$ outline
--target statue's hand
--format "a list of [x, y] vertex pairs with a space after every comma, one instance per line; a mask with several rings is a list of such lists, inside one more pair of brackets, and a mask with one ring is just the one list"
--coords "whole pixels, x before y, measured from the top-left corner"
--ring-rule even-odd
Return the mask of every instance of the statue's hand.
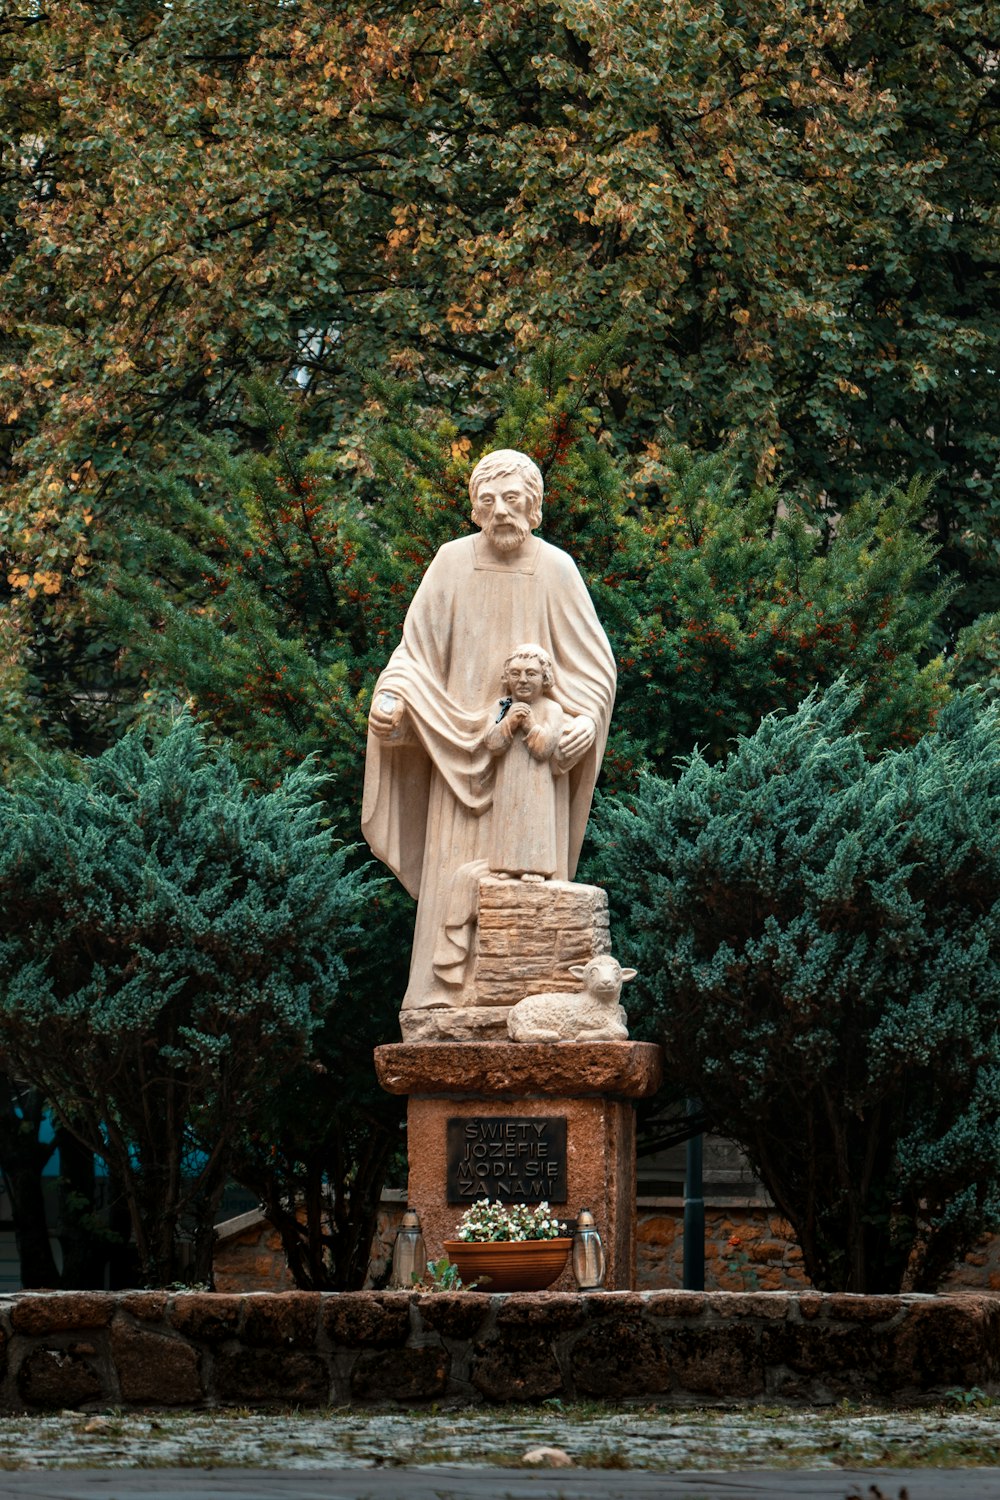
[[504, 722], [507, 726], [507, 732], [513, 735], [520, 729], [529, 729], [531, 725], [531, 709], [527, 703], [514, 703], [514, 707], [510, 708], [504, 716]]
[[382, 739], [389, 739], [398, 732], [406, 710], [405, 702], [396, 693], [380, 692], [375, 695], [369, 714], [369, 726], [374, 734]]
[[594, 722], [588, 715], [578, 715], [567, 722], [563, 729], [557, 751], [559, 762], [566, 767], [575, 764], [591, 747], [596, 742], [597, 730]]
[[544, 758], [547, 739], [544, 727], [536, 724], [529, 728], [525, 736], [526, 745], [530, 753], [537, 758]]

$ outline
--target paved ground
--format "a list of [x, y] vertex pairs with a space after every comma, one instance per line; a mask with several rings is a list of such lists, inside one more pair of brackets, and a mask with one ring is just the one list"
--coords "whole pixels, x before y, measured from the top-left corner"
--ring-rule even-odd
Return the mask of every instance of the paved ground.
[[[940, 1407], [900, 1412], [842, 1406], [816, 1411], [761, 1408], [740, 1411], [625, 1408], [599, 1404], [387, 1413], [220, 1411], [81, 1414], [0, 1418], [0, 1500], [304, 1500], [682, 1500], [989, 1500], [1000, 1500], [1000, 1408], [981, 1392], [955, 1392]], [[526, 1455], [541, 1445], [560, 1449], [569, 1466], [539, 1469], [526, 1466]]]
[[45, 1417], [0, 1417], [0, 1472], [33, 1469], [231, 1468], [347, 1470], [452, 1465], [523, 1469], [525, 1453], [544, 1445], [562, 1449], [577, 1469], [610, 1471], [649, 1470], [853, 1469], [1000, 1466], [1000, 1404], [961, 1410], [955, 1401], [939, 1408], [898, 1411], [838, 1407], [806, 1412], [771, 1406], [737, 1410], [629, 1408], [600, 1403], [545, 1403], [538, 1407], [374, 1412], [351, 1410], [264, 1412], [254, 1410], [84, 1414], [73, 1411]]

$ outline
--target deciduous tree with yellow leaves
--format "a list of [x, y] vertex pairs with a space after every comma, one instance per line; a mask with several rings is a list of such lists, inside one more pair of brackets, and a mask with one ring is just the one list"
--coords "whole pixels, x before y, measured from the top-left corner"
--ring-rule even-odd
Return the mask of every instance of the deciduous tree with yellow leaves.
[[44, 736], [86, 745], [122, 690], [99, 639], [83, 627], [75, 585], [115, 553], [123, 519], [146, 506], [150, 473], [194, 464], [190, 431], [240, 427], [236, 388], [250, 367], [308, 386], [309, 421], [351, 452], [363, 365], [416, 375], [432, 404], [475, 413], [519, 350], [552, 333], [590, 334], [627, 319], [627, 350], [605, 377], [603, 418], [620, 443], [636, 449], [665, 423], [674, 438], [708, 449], [733, 436], [742, 469], [758, 481], [780, 471], [800, 498], [840, 511], [871, 486], [940, 470], [932, 520], [944, 561], [967, 585], [956, 607], [965, 619], [995, 605], [1000, 521], [991, 488], [995, 467], [997, 93], [986, 5], [968, 0], [749, 4], [739, 0], [565, 0], [343, 5], [213, 0], [57, 0], [44, 7], [15, 0], [0, 30], [3, 207], [0, 399], [6, 459], [2, 507], [3, 589], [21, 601], [29, 693]]

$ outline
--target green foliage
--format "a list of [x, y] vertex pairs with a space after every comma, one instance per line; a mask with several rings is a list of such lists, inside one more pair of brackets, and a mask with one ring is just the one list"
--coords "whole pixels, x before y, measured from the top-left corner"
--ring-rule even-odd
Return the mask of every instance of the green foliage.
[[984, 615], [960, 633], [957, 639], [951, 675], [957, 686], [981, 684], [986, 692], [995, 695], [1000, 691], [1000, 613]]
[[38, 726], [29, 706], [28, 675], [21, 658], [21, 644], [12, 610], [8, 607], [7, 611], [0, 619], [0, 778], [5, 779], [15, 767], [23, 763], [23, 757], [35, 736]]
[[947, 689], [943, 662], [930, 654], [933, 628], [948, 595], [933, 586], [932, 552], [922, 531], [928, 488], [920, 484], [859, 500], [828, 539], [776, 491], [743, 486], [724, 454], [699, 458], [675, 448], [641, 466], [629, 487], [640, 517], [611, 571], [591, 582], [600, 610], [620, 625], [613, 641], [620, 668], [619, 697], [610, 755], [612, 769], [645, 764], [668, 776], [676, 758], [698, 745], [712, 758], [723, 758], [737, 735], [750, 733], [765, 713], [795, 706], [814, 685], [828, 685], [842, 675], [859, 687], [855, 722], [865, 729], [871, 751], [912, 741], [928, 726]]
[[[6, 291], [0, 310], [0, 751], [5, 775], [33, 749], [95, 752], [179, 682], [265, 786], [312, 748], [337, 775], [330, 809], [352, 830], [366, 689], [395, 633], [423, 561], [464, 512], [465, 461], [494, 428], [500, 389], [524, 351], [559, 333], [582, 346], [622, 317], [629, 334], [548, 410], [548, 429], [513, 395], [496, 435], [526, 434], [550, 476], [549, 535], [578, 550], [623, 658], [621, 716], [608, 758], [612, 784], [626, 787], [644, 762], [664, 771], [696, 741], [718, 756], [732, 736], [841, 670], [868, 687], [856, 713], [876, 748], [920, 732], [940, 694], [940, 669], [921, 670], [932, 614], [912, 598], [936, 583], [916, 536], [918, 500], [901, 498], [912, 475], [942, 473], [923, 523], [964, 586], [951, 611], [962, 622], [996, 606], [1000, 541], [995, 493], [996, 121], [985, 0], [824, 8], [786, 0], [769, 8], [628, 0], [366, 5], [178, 0], [172, 5], [63, 1], [6, 17], [0, 47], [0, 255]], [[305, 382], [301, 434], [283, 455], [238, 392], [251, 370], [282, 386]], [[418, 422], [381, 398], [387, 438], [372, 484], [362, 443], [370, 428], [360, 370], [417, 379]], [[131, 620], [152, 623], [148, 658], [120, 656], [125, 617], [93, 616], [92, 601], [118, 567], [134, 577]], [[393, 1007], [392, 960], [375, 959], [363, 1017], [384, 1037]], [[816, 507], [846, 516], [873, 487], [853, 538], [838, 524], [833, 543], [803, 528]], [[397, 963], [407, 907], [393, 894], [372, 921]], [[996, 655], [981, 628], [958, 652], [959, 681], [989, 669]], [[777, 475], [809, 508], [787, 529], [766, 488]], [[564, 384], [557, 359], [536, 375], [545, 407]], [[674, 531], [702, 527], [687, 562]], [[449, 436], [440, 411], [465, 414]], [[392, 457], [392, 425], [410, 435]], [[356, 505], [380, 497], [386, 516]]]
[[951, 1387], [944, 1392], [944, 1399], [954, 1408], [965, 1411], [976, 1410], [987, 1410], [995, 1404], [996, 1397], [990, 1395], [978, 1386], [966, 1387]]
[[634, 798], [600, 804], [600, 868], [616, 910], [618, 949], [640, 970], [629, 1012], [640, 1012], [647, 1033], [665, 1041], [677, 1086], [701, 1100], [715, 1128], [743, 1144], [778, 1206], [793, 1225], [813, 1284], [825, 1289], [896, 1292], [907, 1275], [917, 1289], [932, 1289], [957, 1256], [1000, 1219], [1000, 711], [971, 692], [956, 698], [919, 744], [872, 761], [862, 736], [849, 731], [858, 695], [839, 684], [824, 695], [812, 694], [793, 715], [769, 718], [719, 766], [694, 753], [675, 786], [647, 775]]
[[451, 1263], [446, 1255], [436, 1260], [428, 1261], [425, 1273], [422, 1277], [415, 1272], [410, 1275], [414, 1288], [430, 1292], [451, 1292], [463, 1290], [469, 1291], [476, 1288], [477, 1283], [465, 1284], [459, 1274], [458, 1267]]
[[135, 732], [98, 758], [81, 764], [78, 780], [46, 772], [0, 792], [0, 1041], [16, 1072], [42, 1089], [66, 1125], [113, 1169], [124, 1185], [143, 1271], [152, 1285], [177, 1279], [177, 1239], [182, 1230], [194, 1235], [196, 1280], [210, 1275], [213, 1214], [231, 1166], [237, 1136], [252, 1125], [271, 1092], [303, 1057], [345, 978], [342, 950], [370, 886], [365, 877], [347, 871], [345, 853], [318, 821], [316, 773], [298, 768], [274, 791], [256, 794], [242, 782], [228, 754], [210, 752], [200, 729], [183, 716], [153, 749]]
[[0, 590], [18, 600], [27, 693], [40, 737], [89, 748], [130, 688], [81, 607], [79, 581], [103, 577], [124, 526], [152, 503], [150, 475], [171, 466], [189, 477], [201, 458], [193, 430], [253, 441], [240, 419], [238, 383], [255, 366], [274, 379], [308, 381], [310, 431], [328, 432], [342, 457], [355, 453], [363, 367], [416, 376], [427, 404], [484, 421], [496, 383], [541, 336], [586, 340], [624, 318], [629, 340], [601, 377], [601, 418], [623, 452], [662, 436], [710, 453], [730, 442], [744, 480], [763, 485], [780, 471], [793, 495], [840, 514], [866, 492], [939, 471], [932, 523], [948, 569], [962, 576], [962, 622], [997, 606], [1000, 533], [995, 491], [997, 127], [986, 0], [892, 1], [827, 10], [796, 0], [761, 7], [682, 0], [548, 0], [528, 10], [518, 0], [370, 5], [182, 0], [168, 6], [61, 3], [20, 9], [5, 22], [0, 71], [0, 189], [4, 218], [0, 383]]
[[[803, 511], [774, 488], [757, 488], [741, 480], [729, 451], [697, 456], [680, 446], [650, 443], [638, 458], [617, 457], [601, 428], [597, 400], [603, 373], [620, 353], [620, 334], [570, 350], [564, 345], [544, 345], [506, 385], [484, 446], [512, 445], [530, 453], [543, 471], [546, 488], [541, 534], [574, 555], [594, 598], [619, 665], [618, 696], [604, 771], [606, 788], [629, 786], [644, 765], [669, 776], [675, 759], [698, 744], [716, 759], [771, 710], [794, 707], [813, 685], [828, 685], [844, 674], [861, 688], [856, 714], [873, 750], [910, 742], [928, 727], [947, 690], [945, 664], [931, 653], [934, 630], [949, 591], [936, 583], [933, 549], [926, 535], [927, 485], [864, 497], [828, 535], [809, 525]], [[447, 418], [435, 429], [420, 421], [402, 390], [379, 389], [387, 415], [370, 437], [379, 484], [383, 544], [394, 558], [423, 559], [419, 536], [430, 537], [428, 551], [458, 530], [467, 504], [455, 473], [455, 452], [475, 458], [473, 440]], [[368, 587], [379, 589], [380, 560]]]
[[[649, 445], [639, 460], [617, 459], [602, 436], [594, 396], [621, 340], [611, 336], [575, 351], [547, 345], [505, 386], [487, 444], [520, 446], [537, 460], [547, 483], [541, 534], [575, 555], [610, 636], [620, 669], [618, 702], [606, 766], [611, 785], [630, 784], [638, 768], [649, 764], [663, 774], [696, 742], [717, 758], [765, 714], [844, 674], [862, 689], [856, 714], [873, 750], [911, 741], [927, 727], [946, 692], [946, 667], [931, 655], [934, 626], [949, 595], [935, 583], [932, 548], [926, 536], [927, 485], [865, 497], [825, 536], [780, 491], [743, 484], [727, 452], [697, 458], [679, 446]], [[160, 521], [136, 527], [125, 547], [146, 560], [148, 574], [122, 567], [117, 598], [92, 596], [121, 639], [141, 639], [135, 666], [188, 694], [264, 781], [307, 752], [315, 752], [334, 773], [346, 829], [356, 822], [370, 688], [399, 635], [408, 602], [435, 548], [469, 526], [466, 476], [477, 449], [450, 417], [430, 426], [407, 388], [376, 381], [379, 415], [368, 434], [377, 498], [351, 492], [328, 449], [299, 432], [292, 404], [258, 380], [251, 385], [248, 424], [256, 423], [258, 451], [238, 458], [211, 444], [197, 494], [174, 482], [162, 487]]]
[[[918, 666], [943, 596], [926, 587], [931, 551], [920, 530], [921, 490], [860, 504], [827, 545], [793, 507], [780, 515], [778, 494], [743, 487], [724, 454], [695, 460], [682, 449], [647, 451], [630, 473], [602, 440], [594, 398], [619, 345], [614, 336], [575, 350], [547, 345], [505, 389], [488, 438], [531, 451], [546, 477], [543, 535], [574, 552], [591, 587], [621, 667], [619, 700], [606, 763], [606, 786], [630, 789], [643, 765], [670, 774], [674, 759], [698, 740], [716, 757], [774, 706], [793, 706], [808, 688], [845, 672], [863, 687], [855, 711], [874, 748], [910, 740], [927, 727], [946, 687], [941, 662]], [[179, 694], [221, 734], [258, 781], [267, 786], [309, 751], [333, 774], [326, 790], [328, 813], [345, 839], [357, 829], [370, 690], [399, 635], [408, 602], [434, 549], [469, 525], [466, 477], [476, 452], [472, 437], [446, 416], [429, 425], [405, 387], [377, 380], [367, 441], [375, 478], [360, 494], [348, 487], [335, 454], [300, 431], [292, 404], [259, 379], [251, 385], [244, 424], [255, 431], [255, 452], [237, 457], [217, 443], [207, 448], [197, 491], [171, 480], [159, 491], [160, 514], [125, 536], [116, 593], [90, 596], [119, 640], [134, 641], [134, 669], [145, 672], [154, 707], [165, 693]], [[304, 1069], [284, 1087], [241, 1154], [239, 1174], [267, 1202], [300, 1285], [347, 1287], [362, 1279], [379, 1184], [398, 1141], [399, 1107], [371, 1078], [371, 1048], [394, 1034], [409, 942], [411, 903], [393, 886], [361, 914], [350, 1015], [316, 1034], [314, 1060], [341, 1084], [332, 1102], [322, 1075]]]
[[358, 913], [359, 934], [347, 953], [351, 974], [350, 994], [313, 1035], [310, 1057], [273, 1090], [237, 1144], [232, 1161], [233, 1176], [257, 1194], [271, 1223], [278, 1229], [289, 1270], [300, 1289], [351, 1290], [365, 1285], [372, 1241], [386, 1179], [405, 1182], [403, 1123], [406, 1103], [378, 1089], [371, 1060], [374, 1047], [390, 1040], [397, 1031], [399, 1001], [404, 987], [409, 939], [390, 896], [380, 895]]
[[[117, 595], [93, 596], [92, 604], [120, 640], [139, 639], [133, 669], [146, 675], [152, 708], [177, 692], [228, 742], [242, 767], [261, 785], [270, 785], [311, 752], [330, 774], [324, 788], [327, 812], [344, 839], [357, 837], [370, 689], [399, 634], [405, 609], [427, 555], [418, 536], [433, 509], [416, 512], [394, 548], [386, 540], [394, 519], [388, 506], [365, 509], [350, 492], [328, 450], [299, 434], [292, 404], [259, 379], [251, 383], [246, 424], [256, 433], [257, 451], [236, 459], [221, 443], [207, 446], [198, 490], [170, 481], [159, 492], [160, 520], [139, 525], [125, 538]], [[406, 968], [413, 903], [392, 883], [365, 904], [351, 956], [352, 1005], [315, 1033], [310, 1065], [290, 1077], [241, 1144], [236, 1173], [265, 1201], [299, 1285], [329, 1289], [362, 1284], [380, 1190], [399, 1141], [402, 1103], [379, 1090], [371, 1066], [372, 1048], [395, 1033]], [[132, 557], [143, 557], [149, 572], [128, 566]]]

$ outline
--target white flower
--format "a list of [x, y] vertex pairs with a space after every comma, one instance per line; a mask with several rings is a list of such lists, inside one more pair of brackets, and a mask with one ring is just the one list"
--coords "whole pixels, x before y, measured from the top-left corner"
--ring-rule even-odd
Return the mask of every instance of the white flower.
[[488, 1199], [478, 1200], [465, 1211], [456, 1229], [456, 1238], [468, 1242], [489, 1242], [547, 1240], [555, 1237], [567, 1227], [552, 1216], [547, 1202], [534, 1205], [517, 1204], [505, 1206], [499, 1201], [492, 1202]]

